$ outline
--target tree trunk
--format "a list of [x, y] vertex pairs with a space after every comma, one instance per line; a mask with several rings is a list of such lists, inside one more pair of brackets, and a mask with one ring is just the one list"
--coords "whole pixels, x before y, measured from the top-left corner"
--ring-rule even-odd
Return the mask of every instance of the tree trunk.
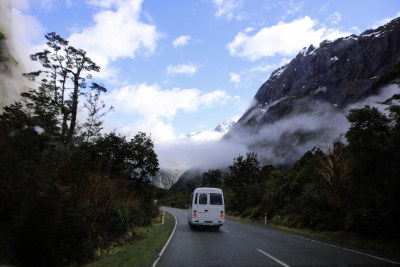
[[69, 130], [67, 139], [67, 143], [69, 143], [74, 135], [76, 125], [77, 111], [78, 104], [79, 84], [80, 70], [78, 70], [77, 73], [73, 74], [74, 78], [74, 90], [72, 98], [72, 103], [71, 118]]

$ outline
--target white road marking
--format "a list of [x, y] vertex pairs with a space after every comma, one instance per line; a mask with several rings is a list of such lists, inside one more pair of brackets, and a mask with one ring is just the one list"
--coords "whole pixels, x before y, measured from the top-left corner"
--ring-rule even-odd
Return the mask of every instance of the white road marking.
[[175, 225], [173, 230], [169, 238], [163, 248], [159, 254], [159, 256], [154, 262], [152, 266], [153, 267], [155, 267], [160, 259], [165, 250], [172, 238], [176, 229], [177, 225], [177, 218], [171, 213], [167, 211], [169, 213], [174, 216], [175, 221]]
[[263, 254], [269, 258], [273, 260], [279, 264], [285, 267], [291, 267], [288, 265], [276, 258], [264, 251], [260, 249], [258, 249], [256, 250]]
[[222, 228], [219, 229], [225, 232], [230, 232]]
[[397, 262], [386, 259], [372, 255], [361, 252], [355, 250], [349, 249], [342, 247], [327, 243], [322, 242], [307, 238], [301, 237], [302, 236], [293, 235], [293, 236], [306, 240], [321, 244], [348, 251], [359, 254], [370, 257], [384, 261], [394, 264], [400, 264], [399, 262]]

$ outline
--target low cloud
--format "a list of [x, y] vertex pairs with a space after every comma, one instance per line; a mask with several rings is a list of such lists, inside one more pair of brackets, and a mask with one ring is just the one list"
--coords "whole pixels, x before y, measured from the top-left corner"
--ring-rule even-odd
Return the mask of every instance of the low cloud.
[[232, 42], [228, 43], [227, 48], [232, 56], [239, 56], [253, 61], [265, 57], [271, 57], [277, 55], [292, 56], [299, 52], [303, 47], [307, 47], [311, 44], [318, 46], [320, 42], [326, 39], [331, 40], [350, 34], [346, 32], [342, 32], [338, 29], [331, 28], [327, 28], [323, 25], [319, 25], [317, 21], [307, 16], [306, 17], [288, 22], [280, 22], [276, 25], [269, 27], [264, 27], [253, 35], [249, 35], [249, 33], [245, 31], [237, 34]]
[[28, 56], [38, 51], [32, 49], [35, 43], [37, 43], [42, 40], [44, 33], [44, 28], [36, 18], [27, 14], [30, 8], [28, 0], [0, 0], [0, 30], [6, 35], [10, 45], [16, 52], [15, 56], [19, 62], [28, 67], [32, 66], [32, 62]]
[[32, 84], [25, 79], [22, 74], [29, 71], [35, 66], [29, 58], [29, 55], [36, 51], [31, 51], [32, 41], [38, 39], [42, 36], [43, 28], [37, 19], [25, 13], [29, 8], [29, 2], [25, 0], [0, 0], [0, 42], [2, 58], [0, 61], [0, 113], [2, 113], [2, 108], [9, 105], [19, 98], [20, 94]]
[[254, 150], [258, 155], [263, 164], [284, 165], [291, 165], [303, 155], [308, 150], [310, 150], [316, 146], [324, 150], [328, 148], [334, 140], [341, 135], [346, 133], [350, 125], [345, 116], [352, 108], [360, 108], [366, 105], [374, 106], [383, 112], [385, 112], [386, 105], [378, 104], [390, 97], [394, 94], [399, 92], [399, 86], [395, 85], [391, 85], [381, 89], [380, 94], [371, 96], [359, 102], [352, 104], [339, 110], [329, 103], [314, 101], [309, 101], [308, 104], [311, 110], [310, 112], [289, 116], [274, 123], [265, 125], [254, 132], [254, 128], [250, 131], [245, 130], [239, 131], [230, 138], [231, 142], [235, 144], [240, 144]]
[[189, 138], [177, 139], [173, 142], [156, 145], [156, 150], [162, 168], [199, 168], [203, 170], [218, 168], [224, 168], [232, 164], [234, 159], [239, 155], [243, 155], [254, 150], [257, 154], [262, 165], [269, 164], [284, 166], [291, 165], [309, 150], [316, 146], [326, 151], [333, 141], [341, 135], [346, 133], [350, 125], [345, 116], [353, 108], [360, 108], [366, 105], [374, 106], [384, 112], [387, 106], [378, 104], [400, 91], [398, 85], [391, 85], [382, 89], [380, 94], [369, 97], [357, 103], [348, 106], [340, 110], [328, 103], [310, 102], [311, 112], [301, 114], [288, 117], [271, 124], [265, 125], [256, 131], [254, 129], [237, 131], [228, 138], [207, 142], [197, 142]]
[[182, 36], [181, 36], [177, 38], [172, 42], [174, 43], [172, 43], [175, 48], [180, 47], [186, 46], [190, 40], [191, 38], [190, 36], [184, 35]]
[[162, 169], [172, 169], [176, 168], [181, 169], [197, 168], [204, 169], [210, 169], [224, 167], [232, 164], [233, 158], [238, 156], [240, 154], [244, 155], [249, 149], [243, 144], [234, 144], [230, 142], [219, 140], [204, 142], [199, 142], [190, 138], [185, 137], [183, 138], [177, 139], [173, 142], [160, 144], [155, 146], [155, 150], [157, 154]]
[[185, 74], [191, 76], [197, 72], [198, 68], [195, 64], [191, 63], [187, 63], [189, 64], [171, 65], [170, 64], [167, 68], [167, 74]]

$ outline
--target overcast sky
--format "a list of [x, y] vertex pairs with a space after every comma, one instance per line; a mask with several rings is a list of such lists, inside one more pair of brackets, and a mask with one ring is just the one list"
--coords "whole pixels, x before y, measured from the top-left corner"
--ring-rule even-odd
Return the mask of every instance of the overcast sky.
[[6, 0], [13, 4], [10, 22], [12, 34], [23, 61], [28, 61], [28, 54], [43, 50], [44, 34], [54, 31], [69, 41], [72, 46], [83, 49], [102, 69], [96, 77], [109, 91], [103, 98], [107, 104], [115, 106], [115, 111], [107, 116], [105, 126], [109, 129], [116, 129], [133, 132], [142, 131], [150, 133], [157, 144], [174, 142], [183, 136], [192, 132], [212, 129], [227, 118], [238, 118], [247, 109], [259, 87], [267, 80], [273, 70], [288, 62], [303, 48], [313, 44], [317, 46], [321, 41], [359, 33], [371, 28], [379, 26], [400, 15], [400, 1], [396, 0], [350, 0], [323, 1], [319, 0], [289, 1], [257, 0], [50, 0]]

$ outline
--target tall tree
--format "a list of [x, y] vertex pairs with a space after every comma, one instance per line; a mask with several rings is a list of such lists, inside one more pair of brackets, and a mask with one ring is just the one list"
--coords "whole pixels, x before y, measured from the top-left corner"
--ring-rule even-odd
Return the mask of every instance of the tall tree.
[[94, 160], [99, 162], [101, 167], [102, 173], [111, 178], [118, 178], [118, 177], [136, 181], [146, 181], [146, 178], [150, 175], [155, 175], [159, 169], [157, 156], [154, 151], [154, 145], [150, 137], [143, 133], [139, 132], [128, 142], [124, 136], [117, 135], [116, 133], [110, 133], [97, 139], [93, 147], [95, 156]]
[[246, 153], [246, 159], [241, 155], [234, 159], [233, 165], [229, 166], [229, 175], [225, 179], [225, 185], [230, 188], [235, 192], [239, 191], [246, 187], [247, 185], [252, 184], [259, 181], [260, 177], [259, 175], [260, 171], [260, 167], [256, 152]]
[[350, 110], [349, 114], [346, 116], [351, 125], [345, 136], [349, 142], [348, 149], [354, 156], [354, 161], [352, 165], [353, 175], [363, 180], [376, 180], [376, 177], [382, 175], [385, 171], [384, 161], [386, 157], [384, 150], [390, 130], [390, 120], [381, 112], [377, 108], [366, 105], [364, 108]]
[[[32, 80], [40, 79], [41, 86], [51, 92], [53, 96], [52, 100], [57, 106], [62, 116], [61, 131], [61, 138], [65, 143], [69, 143], [74, 135], [76, 130], [77, 117], [79, 98], [87, 93], [83, 90], [87, 87], [86, 80], [91, 79], [91, 72], [99, 72], [101, 68], [89, 58], [84, 50], [75, 48], [69, 45], [69, 42], [53, 32], [45, 35], [47, 42], [48, 49], [31, 55], [31, 60], [39, 62], [44, 69], [26, 74]], [[104, 87], [99, 87], [93, 84], [90, 89], [106, 91]]]
[[202, 179], [201, 184], [202, 186], [211, 187], [220, 187], [222, 184], [222, 175], [220, 169], [212, 170], [211, 169], [206, 172], [202, 174]]
[[338, 209], [342, 204], [344, 196], [344, 183], [348, 177], [348, 173], [349, 165], [345, 152], [344, 145], [338, 138], [328, 150], [326, 154], [321, 153], [319, 156], [319, 164], [316, 168], [316, 171], [319, 175], [321, 179], [318, 184], [328, 199], [330, 204], [334, 209]]
[[82, 94], [82, 90], [86, 88], [86, 79], [90, 79], [92, 75], [88, 75], [84, 79], [82, 76], [84, 71], [89, 72], [93, 71], [100, 72], [100, 67], [95, 64], [90, 58], [86, 56], [86, 52], [80, 49], [69, 46], [66, 51], [68, 56], [67, 59], [67, 71], [72, 75], [71, 79], [73, 83], [72, 101], [71, 110], [71, 116], [70, 123], [66, 140], [70, 141], [75, 133], [76, 123], [79, 95]]
[[345, 135], [348, 141], [348, 150], [351, 157], [350, 173], [352, 177], [351, 181], [351, 193], [349, 197], [349, 205], [352, 206], [351, 212], [346, 215], [347, 224], [352, 230], [375, 235], [385, 228], [385, 231], [398, 231], [387, 222], [394, 221], [399, 221], [392, 216], [397, 216], [398, 208], [398, 182], [398, 173], [393, 172], [399, 164], [395, 158], [398, 147], [392, 151], [391, 141], [395, 140], [396, 136], [393, 126], [395, 125], [387, 116], [374, 107], [366, 106], [362, 108], [350, 110], [347, 118], [351, 124], [350, 128]]
[[91, 87], [93, 89], [97, 89], [97, 92], [88, 92], [86, 102], [84, 105], [88, 112], [88, 116], [85, 123], [83, 125], [84, 130], [82, 136], [85, 140], [87, 142], [90, 140], [100, 136], [100, 132], [102, 128], [103, 121], [100, 119], [115, 108], [111, 107], [105, 111], [102, 111], [106, 108], [106, 104], [99, 99], [101, 91], [105, 91], [105, 88], [100, 85], [93, 83]]

